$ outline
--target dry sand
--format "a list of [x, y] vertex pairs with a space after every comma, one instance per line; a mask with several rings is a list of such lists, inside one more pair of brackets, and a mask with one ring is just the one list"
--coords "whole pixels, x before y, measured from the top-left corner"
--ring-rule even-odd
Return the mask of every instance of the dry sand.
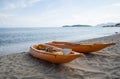
[[0, 79], [120, 79], [120, 34], [118, 34], [114, 35], [105, 37], [99, 38], [83, 41], [79, 42], [82, 43], [104, 43], [115, 42], [116, 44], [116, 45], [108, 47], [100, 51], [96, 52], [95, 52], [92, 54], [86, 54], [86, 56], [82, 58], [78, 58], [69, 63], [59, 65], [50, 63], [45, 61], [34, 58], [27, 52], [20, 53], [18, 54], [14, 54], [2, 56], [0, 56]]

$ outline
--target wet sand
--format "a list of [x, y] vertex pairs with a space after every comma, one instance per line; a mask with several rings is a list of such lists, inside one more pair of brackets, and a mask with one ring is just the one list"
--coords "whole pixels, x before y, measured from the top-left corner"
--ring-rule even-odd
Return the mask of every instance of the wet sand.
[[0, 79], [120, 79], [120, 34], [115, 34], [117, 35], [108, 36], [100, 38], [93, 39], [77, 42], [80, 43], [91, 43], [89, 44], [96, 43], [109, 43], [114, 42], [117, 44], [106, 48], [102, 50], [97, 52], [93, 52], [92, 54], [85, 54], [85, 57], [79, 58], [76, 59], [69, 63], [63, 64], [56, 64], [50, 63], [46, 61], [35, 58], [30, 55], [29, 52], [25, 52], [14, 54], [2, 56], [0, 56]]

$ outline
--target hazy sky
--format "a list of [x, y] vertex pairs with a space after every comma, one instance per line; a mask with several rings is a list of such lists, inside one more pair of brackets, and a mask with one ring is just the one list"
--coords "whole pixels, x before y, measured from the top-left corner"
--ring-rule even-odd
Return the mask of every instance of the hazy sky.
[[84, 24], [95, 25], [100, 23], [115, 22], [120, 22], [120, 0], [0, 0], [0, 27], [7, 27], [5, 26], [13, 27], [13, 26], [17, 27], [21, 27], [42, 26], [40, 27], [49, 26], [57, 26], [78, 24]]

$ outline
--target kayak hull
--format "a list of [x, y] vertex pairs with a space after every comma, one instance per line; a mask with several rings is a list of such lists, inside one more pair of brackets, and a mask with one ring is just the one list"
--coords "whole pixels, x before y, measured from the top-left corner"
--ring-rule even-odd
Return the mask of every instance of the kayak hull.
[[[31, 48], [30, 46], [30, 54], [34, 57], [44, 60], [54, 63], [59, 63], [57, 64], [63, 63], [67, 63], [79, 57], [85, 56], [81, 53], [79, 53], [72, 51], [74, 54], [62, 55], [52, 54], [42, 50], [39, 50], [35, 48], [34, 47], [33, 45]], [[52, 45], [52, 47], [53, 47], [53, 46]]]
[[55, 46], [61, 48], [68, 48], [73, 50], [73, 51], [85, 53], [95, 52], [103, 49], [112, 45], [115, 45], [115, 43], [108, 43], [94, 44], [87, 44], [89, 45], [83, 44], [79, 44], [67, 42], [49, 42], [51, 43], [47, 43], [47, 44]]

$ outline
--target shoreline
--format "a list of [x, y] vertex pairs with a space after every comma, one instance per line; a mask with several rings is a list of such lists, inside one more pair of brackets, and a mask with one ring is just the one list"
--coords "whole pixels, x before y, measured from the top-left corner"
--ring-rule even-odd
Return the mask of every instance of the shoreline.
[[[81, 41], [83, 40], [97, 38], [102, 37], [110, 35], [117, 33], [120, 33], [120, 29], [118, 28], [110, 28], [94, 27], [83, 27], [67, 28], [61, 28], [56, 27], [52, 28], [32, 28], [30, 29], [26, 28], [22, 29], [24, 28], [18, 29], [20, 28], [11, 29], [13, 28], [4, 29], [0, 29], [0, 55], [4, 55], [7, 54], [5, 55], [12, 53], [17, 53], [25, 51], [26, 53], [29, 49], [29, 46], [36, 44], [49, 42], [52, 41], [70, 41], [72, 42], [77, 41]], [[72, 29], [72, 33], [71, 31]]]
[[88, 44], [95, 43], [107, 43], [114, 42], [117, 44], [112, 46], [111, 46], [99, 51], [95, 52], [92, 53], [94, 54], [85, 54], [86, 56], [82, 58], [78, 58], [69, 63], [59, 65], [50, 63], [45, 61], [34, 58], [30, 55], [29, 56], [29, 52], [25, 52], [13, 54], [6, 55], [0, 56], [0, 79], [7, 79], [5, 78], [14, 79], [51, 79], [70, 79], [74, 78], [83, 79], [119, 79], [120, 77], [119, 73], [120, 69], [120, 34], [116, 34], [114, 35], [97, 38], [81, 41], [77, 41], [77, 43], [90, 43]]
[[[21, 53], [21, 52], [28, 52], [29, 49], [28, 49], [29, 47], [26, 48], [26, 51], [23, 50], [19, 50], [15, 48], [17, 46], [17, 44], [13, 44], [13, 46], [12, 47], [11, 46], [10, 47], [7, 46], [7, 47], [6, 46], [5, 47], [2, 47], [4, 50], [6, 50], [6, 48], [8, 49], [9, 52], [6, 52], [6, 53], [4, 51], [0, 52], [0, 56], [11, 55], [11, 54], [16, 54], [16, 51], [17, 53]], [[87, 40], [94, 40], [94, 39], [104, 38], [104, 37], [109, 37], [109, 36], [117, 35], [117, 34], [112, 34], [112, 35], [102, 36], [102, 37], [89, 38], [89, 39], [81, 40], [79, 41], [79, 40], [76, 40], [76, 41], [73, 40], [68, 42], [75, 42], [75, 43], [80, 43], [80, 44], [83, 43], [84, 44], [84, 41], [87, 41]], [[10, 49], [15, 48], [14, 51]], [[21, 47], [21, 44], [18, 44], [18, 46], [20, 46]], [[17, 52], [17, 51], [20, 51], [20, 52]], [[88, 42], [89, 45], [89, 42]], [[24, 48], [21, 48], [24, 49]], [[96, 43], [96, 42], [95, 42]], [[98, 42], [99, 43], [99, 42]], [[28, 44], [28, 43], [27, 44]], [[29, 44], [30, 45], [30, 44]], [[5, 54], [4, 53], [5, 53]]]

